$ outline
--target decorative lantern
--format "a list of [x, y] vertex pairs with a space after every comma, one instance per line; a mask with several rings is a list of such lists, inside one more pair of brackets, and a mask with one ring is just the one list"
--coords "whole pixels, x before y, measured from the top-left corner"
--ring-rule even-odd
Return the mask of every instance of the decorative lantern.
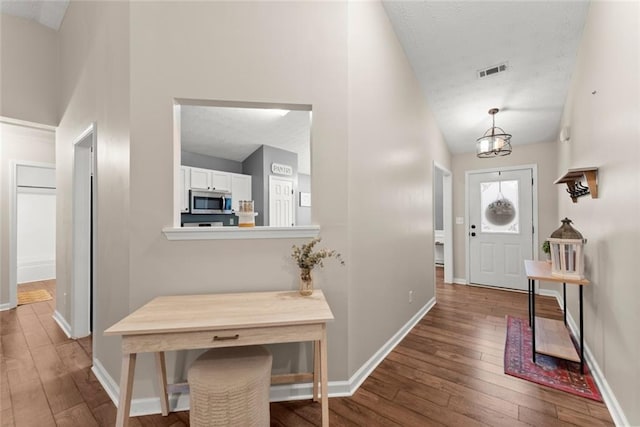
[[553, 232], [548, 240], [550, 244], [552, 267], [551, 274], [557, 277], [575, 279], [584, 279], [584, 254], [583, 247], [586, 241], [580, 233], [570, 225], [573, 222], [567, 218], [562, 219], [562, 226]]

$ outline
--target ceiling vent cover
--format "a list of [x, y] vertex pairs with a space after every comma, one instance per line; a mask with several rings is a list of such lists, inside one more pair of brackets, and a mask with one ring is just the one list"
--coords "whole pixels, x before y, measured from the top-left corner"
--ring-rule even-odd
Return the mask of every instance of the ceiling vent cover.
[[509, 64], [505, 62], [491, 67], [480, 70], [477, 72], [478, 76], [480, 79], [484, 78], [501, 73], [506, 71]]

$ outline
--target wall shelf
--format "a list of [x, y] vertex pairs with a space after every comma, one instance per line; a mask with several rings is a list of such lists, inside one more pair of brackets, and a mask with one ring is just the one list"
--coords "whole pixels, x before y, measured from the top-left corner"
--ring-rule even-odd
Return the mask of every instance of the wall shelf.
[[[599, 168], [593, 167], [588, 168], [580, 168], [570, 169], [562, 176], [555, 181], [554, 184], [560, 184], [565, 183], [567, 186], [567, 191], [571, 197], [572, 201], [576, 204], [578, 197], [584, 196], [590, 194], [593, 199], [598, 198], [597, 177]], [[586, 188], [581, 182], [584, 178], [587, 183]]]

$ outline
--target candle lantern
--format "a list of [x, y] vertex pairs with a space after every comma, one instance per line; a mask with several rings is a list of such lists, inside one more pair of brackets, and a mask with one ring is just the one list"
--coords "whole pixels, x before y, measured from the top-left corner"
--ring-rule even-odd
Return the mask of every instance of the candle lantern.
[[551, 275], [558, 277], [576, 279], [584, 279], [584, 254], [583, 247], [586, 242], [581, 233], [571, 226], [572, 221], [565, 217], [562, 221], [562, 226], [553, 232], [548, 240], [550, 244], [552, 267]]

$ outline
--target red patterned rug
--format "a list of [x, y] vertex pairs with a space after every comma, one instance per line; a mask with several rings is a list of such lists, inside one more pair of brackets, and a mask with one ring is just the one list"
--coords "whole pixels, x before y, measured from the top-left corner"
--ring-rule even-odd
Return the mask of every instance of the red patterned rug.
[[580, 364], [537, 353], [535, 365], [532, 360], [532, 347], [531, 330], [526, 319], [523, 319], [507, 316], [507, 334], [504, 358], [504, 369], [506, 374], [579, 396], [602, 402], [602, 398], [587, 365], [585, 363], [585, 375], [580, 374]]

